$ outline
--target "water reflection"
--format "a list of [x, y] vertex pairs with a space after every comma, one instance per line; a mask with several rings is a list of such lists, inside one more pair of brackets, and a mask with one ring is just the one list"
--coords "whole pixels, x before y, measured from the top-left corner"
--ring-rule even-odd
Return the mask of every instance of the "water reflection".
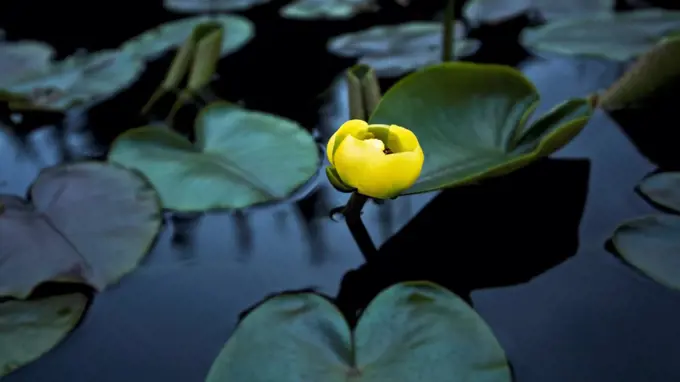
[[338, 298], [342, 305], [351, 305], [351, 309], [360, 309], [381, 290], [396, 282], [423, 279], [437, 282], [467, 299], [471, 290], [524, 282], [558, 264], [574, 254], [578, 246], [579, 223], [584, 209], [588, 186], [589, 162], [585, 160], [545, 160], [503, 178], [489, 180], [481, 184], [444, 191], [436, 197], [402, 229], [380, 247], [377, 262], [365, 264], [345, 275]]

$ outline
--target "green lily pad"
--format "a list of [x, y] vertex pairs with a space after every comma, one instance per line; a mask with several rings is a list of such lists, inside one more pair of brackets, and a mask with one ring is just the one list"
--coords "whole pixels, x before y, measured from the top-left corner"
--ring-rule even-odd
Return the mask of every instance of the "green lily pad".
[[361, 13], [377, 11], [379, 8], [376, 0], [295, 0], [285, 6], [280, 11], [280, 15], [285, 18], [293, 19], [312, 20], [322, 19], [333, 20], [343, 20], [350, 19]]
[[680, 172], [666, 172], [664, 173], [660, 173], [650, 176], [643, 180], [639, 187], [639, 191], [655, 203], [674, 211], [680, 213]]
[[78, 323], [86, 308], [88, 301], [87, 297], [81, 294], [70, 294], [25, 301], [11, 300], [0, 303], [0, 378], [10, 373], [20, 367], [34, 361], [60, 343]]
[[640, 218], [627, 222], [617, 228], [612, 238], [612, 243], [622, 259], [652, 279], [668, 287], [680, 290], [680, 217], [672, 215], [663, 215], [659, 214]]
[[520, 37], [522, 45], [538, 54], [545, 53], [573, 56], [593, 56], [618, 61], [628, 61], [648, 51], [664, 37], [680, 30], [680, 11], [672, 11], [660, 9], [648, 9], [627, 12], [613, 13], [609, 12], [592, 14], [587, 16], [564, 19], [535, 28], [525, 29]]
[[149, 30], [126, 42], [122, 45], [121, 49], [140, 59], [148, 61], [156, 59], [167, 51], [177, 48], [185, 42], [196, 26], [205, 23], [220, 23], [224, 30], [222, 42], [221, 56], [223, 57], [236, 51], [249, 42], [255, 34], [254, 25], [246, 18], [234, 15], [221, 15], [219, 16], [202, 16], [186, 18], [166, 23], [154, 29]]
[[643, 55], [606, 92], [600, 96], [599, 106], [605, 110], [610, 111], [631, 108], [640, 107], [646, 104], [651, 104], [656, 97], [665, 93], [666, 89], [674, 85], [680, 77], [680, 65], [676, 64], [680, 61], [680, 37], [671, 37], [664, 39]]
[[458, 380], [473, 382], [511, 382], [511, 374], [504, 352], [491, 330], [478, 314], [460, 298], [441, 287], [427, 282], [409, 282], [395, 285], [381, 292], [366, 308], [353, 332], [339, 311], [327, 299], [311, 293], [277, 296], [265, 302], [253, 311], [241, 322], [216, 359], [205, 382], [288, 382], [311, 381], [337, 382], [420, 381], [440, 382]]
[[[359, 63], [369, 65], [379, 77], [396, 77], [426, 66], [441, 62], [442, 51], [441, 46], [442, 24], [438, 22], [411, 22], [398, 25], [377, 26], [361, 31], [338, 36], [330, 40], [328, 44], [329, 51], [337, 55], [345, 57], [359, 57]], [[473, 54], [481, 45], [480, 41], [465, 38], [465, 29], [462, 23], [455, 23], [455, 57], [467, 56]]]
[[7, 296], [25, 299], [39, 284], [49, 281], [83, 282], [98, 290], [102, 290], [136, 268], [142, 258], [150, 248], [161, 226], [160, 205], [157, 195], [147, 182], [133, 173], [117, 166], [96, 162], [82, 162], [53, 167], [42, 171], [30, 189], [30, 202], [13, 195], [0, 195], [0, 203], [3, 207], [0, 218], [0, 297]]
[[248, 111], [224, 102], [219, 102], [208, 106], [201, 111], [195, 123], [196, 143], [192, 143], [180, 135], [164, 127], [147, 126], [130, 130], [116, 139], [109, 153], [109, 160], [140, 171], [147, 177], [159, 192], [163, 205], [167, 209], [183, 211], [202, 211], [212, 209], [238, 209], [262, 203], [284, 199], [316, 174], [319, 168], [320, 158], [318, 148], [312, 136], [293, 121], [265, 113]]
[[577, 0], [565, 1], [543, 0], [470, 0], [465, 5], [463, 11], [463, 15], [472, 25], [477, 26], [481, 24], [497, 24], [526, 13], [537, 12], [543, 19], [551, 21], [561, 19], [577, 16], [584, 14], [598, 12], [613, 12], [615, 3], [615, 0]]
[[385, 95], [369, 120], [374, 124], [396, 124], [411, 130], [417, 136], [425, 156], [424, 164], [419, 179], [405, 194], [412, 194], [426, 192], [473, 182], [489, 177], [503, 175], [522, 167], [535, 160], [549, 155], [563, 146], [579, 133], [592, 115], [593, 111], [587, 99], [571, 99], [557, 106], [530, 125], [525, 123], [539, 102], [538, 90], [518, 71], [507, 66], [454, 62], [429, 67], [406, 77], [393, 86]]
[[258, 5], [267, 3], [271, 0], [163, 0], [164, 8], [172, 12], [185, 13], [197, 13], [220, 12], [242, 11]]
[[87, 54], [79, 53], [67, 58], [62, 61], [36, 64], [30, 69], [23, 70], [20, 74], [12, 78], [5, 78], [0, 87], [4, 92], [26, 99], [26, 107], [54, 110], [65, 110], [74, 105], [102, 101], [134, 83], [145, 68], [145, 64], [129, 55], [115, 50]]

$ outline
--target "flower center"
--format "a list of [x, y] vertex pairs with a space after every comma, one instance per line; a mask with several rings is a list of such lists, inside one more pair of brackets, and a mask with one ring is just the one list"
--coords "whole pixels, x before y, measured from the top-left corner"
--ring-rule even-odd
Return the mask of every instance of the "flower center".
[[366, 142], [378, 150], [381, 151], [386, 154], [390, 154], [391, 152], [390, 150], [386, 148], [384, 144], [381, 140], [371, 138], [373, 139], [367, 139], [363, 141]]

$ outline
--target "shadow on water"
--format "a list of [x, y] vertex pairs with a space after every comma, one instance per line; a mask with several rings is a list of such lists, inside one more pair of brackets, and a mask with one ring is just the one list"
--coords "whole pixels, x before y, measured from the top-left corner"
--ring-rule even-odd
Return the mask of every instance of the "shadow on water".
[[588, 187], [590, 163], [586, 160], [544, 160], [503, 178], [494, 179], [475, 185], [444, 191], [437, 196], [400, 231], [380, 247], [378, 259], [344, 275], [337, 303], [347, 312], [360, 310], [383, 289], [397, 282], [411, 280], [430, 280], [448, 288], [469, 301], [470, 292], [476, 289], [510, 285], [525, 282], [562, 262], [574, 254], [578, 247], [579, 224], [583, 213]]

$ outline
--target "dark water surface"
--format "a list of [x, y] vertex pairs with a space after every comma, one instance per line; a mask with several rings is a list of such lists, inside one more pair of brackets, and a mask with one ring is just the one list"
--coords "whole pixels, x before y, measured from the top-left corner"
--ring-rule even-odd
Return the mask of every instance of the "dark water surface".
[[[321, 176], [319, 191], [296, 203], [251, 210], [240, 216], [217, 214], [171, 220], [142, 267], [97, 297], [81, 325], [69, 338], [39, 360], [4, 378], [8, 382], [70, 382], [203, 381], [214, 358], [229, 336], [241, 312], [270, 294], [293, 289], [313, 288], [359, 308], [390, 282], [427, 277], [465, 296], [471, 294], [473, 304], [492, 327], [507, 352], [518, 382], [680, 382], [680, 296], [638, 274], [605, 251], [604, 243], [620, 221], [653, 211], [632, 189], [654, 167], [610, 118], [598, 111], [583, 133], [552, 158], [505, 177], [474, 186], [368, 206], [363, 217], [382, 254], [378, 262], [366, 266], [345, 225], [327, 219], [327, 210], [344, 202], [348, 197], [333, 190]], [[334, 58], [322, 52], [326, 37], [380, 23], [407, 20], [406, 13], [385, 13], [345, 23], [296, 23], [275, 18], [278, 3], [244, 13], [256, 23], [259, 34], [255, 41], [223, 62], [216, 91], [230, 100], [243, 99], [248, 107], [290, 117], [326, 136], [346, 118], [342, 83], [335, 82], [331, 92], [322, 93], [351, 61]], [[14, 6], [15, 17], [25, 21], [4, 25], [10, 38], [34, 38], [53, 43], [63, 55], [78, 47], [109, 48], [170, 16], [155, 10], [137, 10], [148, 18], [142, 24], [131, 5], [95, 3], [77, 12], [110, 13], [113, 20], [41, 20], [39, 14], [50, 11]], [[535, 82], [544, 98], [538, 114], [568, 97], [584, 95], [609, 85], [622, 70], [616, 65], [600, 61], [556, 58], [523, 60], [518, 66]], [[150, 73], [135, 88], [85, 115], [73, 112], [72, 122], [86, 127], [69, 135], [71, 151], [83, 157], [104, 148], [112, 137], [133, 125], [136, 102], [142, 102], [159, 76]], [[53, 130], [43, 129], [29, 136], [42, 160], [39, 164], [24, 153], [8, 151], [6, 142], [0, 139], [0, 191], [23, 194], [40, 167], [60, 161]], [[520, 51], [495, 59], [493, 40], [473, 60], [517, 64], [526, 54]], [[412, 10], [411, 18], [431, 17], [431, 10]], [[274, 35], [289, 42], [285, 47], [274, 44]], [[5, 12], [2, 23], [11, 23]], [[108, 124], [114, 112], [118, 119]]]

